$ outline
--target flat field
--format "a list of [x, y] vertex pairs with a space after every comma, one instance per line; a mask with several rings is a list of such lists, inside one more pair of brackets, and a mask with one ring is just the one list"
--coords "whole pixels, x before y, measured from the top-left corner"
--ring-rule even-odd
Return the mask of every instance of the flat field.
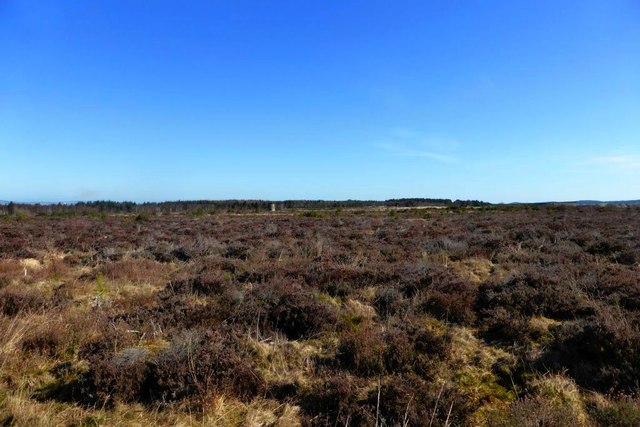
[[319, 211], [250, 215], [117, 215], [64, 217], [17, 215], [0, 217], [0, 425], [81, 425], [360, 426], [571, 426], [640, 425], [640, 208], [553, 207], [520, 207], [509, 209], [448, 209]]

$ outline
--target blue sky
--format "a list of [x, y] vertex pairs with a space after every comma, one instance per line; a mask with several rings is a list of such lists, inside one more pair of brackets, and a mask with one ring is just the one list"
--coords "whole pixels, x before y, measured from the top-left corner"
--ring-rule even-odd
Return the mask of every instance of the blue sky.
[[142, 201], [241, 198], [286, 199], [381, 199], [397, 197], [444, 197], [498, 202], [591, 199], [640, 199], [640, 4], [635, 0], [579, 1], [332, 1], [170, 1], [112, 0], [104, 2], [0, 0], [0, 200], [57, 201], [106, 199]]

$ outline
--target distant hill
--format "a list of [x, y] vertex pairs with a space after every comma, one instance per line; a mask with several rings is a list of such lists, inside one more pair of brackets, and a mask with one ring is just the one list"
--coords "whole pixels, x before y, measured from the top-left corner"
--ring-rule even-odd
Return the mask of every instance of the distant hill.
[[598, 205], [640, 205], [640, 200], [635, 200], [613, 201], [607, 201], [585, 200], [578, 200], [580, 201], [570, 202], [570, 203], [583, 206]]
[[638, 200], [632, 200], [610, 201], [586, 200], [569, 201], [565, 201], [557, 202], [559, 201], [537, 202], [530, 203], [518, 202], [510, 203], [507, 205], [528, 205], [537, 206], [558, 205], [581, 206], [640, 206], [640, 199]]

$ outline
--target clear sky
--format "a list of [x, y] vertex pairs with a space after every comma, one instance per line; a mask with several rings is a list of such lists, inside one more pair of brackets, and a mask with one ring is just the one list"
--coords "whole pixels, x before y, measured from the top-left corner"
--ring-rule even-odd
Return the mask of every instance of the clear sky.
[[486, 200], [491, 202], [640, 198], [640, 4], [637, 0], [425, 1], [328, 0], [252, 1], [166, 1], [162, 0], [54, 1], [0, 0], [0, 200], [32, 201], [119, 200], [150, 201], [184, 199], [257, 198], [270, 199], [381, 199], [399, 197], [437, 197]]

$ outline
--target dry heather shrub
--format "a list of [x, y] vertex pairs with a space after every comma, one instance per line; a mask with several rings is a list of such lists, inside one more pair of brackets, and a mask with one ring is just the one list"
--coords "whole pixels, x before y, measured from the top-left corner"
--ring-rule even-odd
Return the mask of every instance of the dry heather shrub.
[[9, 316], [15, 316], [22, 312], [27, 313], [42, 311], [51, 306], [51, 301], [37, 289], [32, 289], [22, 285], [13, 285], [0, 289], [0, 313]]
[[613, 305], [618, 305], [630, 311], [640, 311], [640, 287], [638, 283], [639, 278], [637, 270], [623, 266], [617, 265], [606, 265], [596, 270], [598, 275], [589, 275], [582, 279], [580, 283], [582, 289], [592, 298], [603, 299]]
[[389, 286], [382, 286], [376, 290], [375, 300], [373, 304], [379, 316], [384, 319], [394, 315], [402, 313], [406, 309], [407, 305], [402, 293], [397, 288]]
[[221, 295], [232, 290], [234, 286], [232, 282], [228, 280], [223, 272], [204, 272], [190, 277], [169, 282], [163, 290], [159, 294], [160, 298], [176, 295], [192, 294], [202, 296], [210, 296]]
[[300, 291], [292, 290], [292, 293], [285, 293], [273, 307], [269, 311], [268, 318], [273, 328], [281, 331], [290, 339], [309, 338], [318, 333], [328, 329], [334, 325], [336, 317], [334, 312], [328, 305], [318, 301], [314, 295]]
[[463, 397], [458, 394], [454, 388], [444, 384], [430, 383], [415, 375], [408, 375], [401, 377], [395, 376], [388, 378], [377, 387], [369, 391], [367, 401], [369, 412], [373, 414], [378, 414], [378, 425], [395, 425], [428, 426], [461, 425], [468, 412], [468, 407]]
[[640, 374], [640, 327], [636, 321], [622, 313], [615, 313], [608, 309], [602, 309], [598, 315], [586, 319], [570, 322], [551, 328], [553, 340], [539, 364], [545, 367], [560, 371], [566, 369], [568, 374], [575, 379], [579, 385], [603, 392], [616, 391], [637, 391]]
[[366, 395], [366, 383], [358, 379], [343, 375], [336, 375], [316, 384], [301, 397], [301, 408], [308, 417], [305, 421], [305, 425], [318, 426], [349, 425], [375, 425], [375, 419], [373, 413], [365, 407], [363, 400]]
[[634, 398], [627, 396], [623, 396], [609, 401], [595, 396], [588, 400], [586, 405], [588, 413], [596, 424], [603, 427], [613, 426], [622, 427], [635, 427], [640, 425], [640, 400], [638, 397]]
[[98, 270], [109, 280], [124, 280], [136, 283], [151, 283], [161, 281], [167, 276], [168, 270], [167, 265], [152, 260], [140, 258], [130, 258], [126, 257], [119, 260], [104, 263]]
[[382, 265], [375, 268], [369, 265], [361, 267], [354, 266], [337, 263], [333, 264], [329, 263], [329, 265], [322, 265], [322, 269], [317, 266], [309, 269], [305, 276], [305, 282], [311, 286], [320, 288], [333, 296], [345, 296], [351, 294], [353, 290], [376, 285], [393, 282], [397, 276], [382, 268]]
[[178, 330], [200, 326], [212, 326], [218, 323], [216, 313], [213, 313], [205, 303], [186, 296], [174, 296], [162, 300], [154, 305], [131, 310], [120, 315], [116, 318], [122, 319], [134, 329], [149, 334], [168, 334]]
[[433, 407], [430, 396], [421, 382], [418, 384], [411, 384], [404, 378], [400, 378], [392, 377], [368, 393], [368, 405], [370, 409], [376, 412], [379, 418], [378, 422], [384, 425], [402, 425], [403, 422], [408, 422], [412, 425], [419, 426], [426, 426], [430, 423]]
[[254, 369], [248, 356], [244, 354], [237, 338], [227, 332], [217, 331], [198, 332], [194, 331], [185, 331], [174, 338], [169, 348], [159, 353], [153, 365], [153, 374], [154, 380], [152, 392], [154, 399], [175, 400], [192, 397], [197, 397], [204, 402], [214, 394], [229, 394], [242, 399], [248, 399], [264, 391], [264, 382], [258, 372]]
[[167, 402], [195, 398], [200, 405], [208, 405], [214, 395], [225, 395], [247, 400], [263, 392], [264, 382], [252, 365], [249, 356], [243, 351], [239, 340], [229, 332], [213, 331], [201, 332], [192, 330], [182, 332], [173, 339], [169, 347], [162, 349], [155, 355], [146, 348], [127, 344], [125, 339], [114, 353], [116, 335], [106, 336], [83, 349], [80, 356], [88, 362], [88, 371], [82, 374], [71, 383], [49, 393], [50, 398], [75, 401], [83, 404], [113, 407], [116, 402]]
[[448, 337], [445, 335], [440, 335], [429, 329], [417, 326], [407, 326], [407, 334], [411, 339], [414, 345], [415, 351], [418, 353], [443, 358], [447, 355], [448, 347]]
[[55, 281], [68, 279], [72, 272], [71, 268], [59, 257], [54, 257], [46, 260], [40, 268], [36, 268], [28, 274], [28, 281]]
[[422, 309], [432, 314], [441, 319], [457, 323], [466, 324], [470, 324], [474, 322], [476, 316], [474, 310], [477, 291], [477, 286], [462, 280], [452, 275], [447, 275], [434, 279], [433, 285], [425, 291], [421, 304]]
[[427, 330], [414, 326], [403, 328], [393, 328], [384, 332], [371, 324], [365, 324], [361, 328], [349, 331], [344, 334], [339, 344], [336, 359], [342, 367], [358, 375], [365, 376], [381, 375], [387, 373], [391, 374], [415, 371], [419, 373], [426, 374], [430, 372], [435, 362], [445, 356], [447, 347], [446, 337], [438, 336]]
[[430, 313], [442, 319], [458, 323], [471, 323], [475, 318], [474, 305], [477, 292], [477, 287], [451, 270], [442, 265], [431, 262], [422, 261], [417, 263], [408, 263], [402, 266], [399, 271], [400, 281], [400, 288], [406, 297], [412, 297], [421, 311]]
[[468, 244], [464, 241], [454, 240], [446, 237], [436, 240], [429, 240], [424, 245], [424, 250], [429, 254], [443, 254], [453, 260], [459, 260], [465, 257], [469, 249]]
[[398, 373], [410, 371], [415, 363], [417, 355], [415, 351], [413, 343], [409, 339], [405, 330], [393, 329], [384, 333], [384, 338], [386, 345], [384, 356], [384, 362], [387, 372], [392, 373]]
[[527, 267], [523, 272], [513, 274], [505, 280], [500, 280], [480, 285], [476, 307], [482, 316], [484, 311], [501, 307], [516, 315], [528, 317], [533, 316], [543, 316], [559, 320], [566, 320], [593, 314], [592, 304], [576, 286], [572, 286], [572, 281], [569, 272], [556, 268]]
[[414, 297], [418, 292], [423, 291], [432, 285], [435, 276], [442, 274], [445, 270], [443, 266], [431, 262], [422, 261], [418, 262], [407, 262], [394, 268], [399, 279], [401, 292], [408, 298]]
[[390, 376], [378, 383], [343, 375], [330, 377], [324, 381], [317, 384], [306, 392], [300, 401], [304, 412], [312, 418], [306, 420], [309, 425], [325, 426], [334, 425], [369, 425], [392, 426], [408, 425], [415, 426], [443, 426], [448, 418], [449, 425], [457, 425], [462, 423], [468, 413], [468, 408], [463, 398], [452, 387], [428, 382], [412, 373], [406, 376]]
[[[78, 355], [80, 359], [84, 359], [90, 362], [98, 361], [110, 357], [120, 349], [138, 344], [139, 338], [136, 334], [128, 332], [130, 328], [128, 324], [120, 320], [113, 319], [103, 313], [98, 312], [88, 315], [85, 319], [85, 326], [87, 335], [77, 337], [79, 344]], [[78, 320], [83, 320], [79, 315]]]
[[225, 251], [223, 255], [226, 258], [242, 260], [246, 261], [249, 257], [252, 248], [248, 245], [244, 243], [240, 242], [230, 242], [227, 246]]
[[319, 287], [320, 291], [324, 292], [332, 297], [339, 298], [345, 298], [352, 294], [353, 291], [351, 286], [344, 282], [335, 282], [332, 281], [323, 283]]
[[149, 352], [146, 348], [134, 347], [127, 347], [109, 357], [95, 357], [92, 361], [85, 390], [94, 395], [95, 402], [103, 402], [110, 404], [114, 400], [125, 402], [143, 401], [147, 398], [150, 390], [150, 373]]
[[338, 348], [337, 359], [343, 367], [357, 374], [365, 376], [369, 376], [382, 374], [385, 368], [384, 361], [386, 346], [381, 331], [372, 325], [367, 325], [358, 330], [348, 332], [341, 340]]
[[32, 352], [49, 356], [54, 356], [66, 347], [69, 342], [69, 332], [60, 321], [46, 321], [39, 325], [25, 336], [21, 343], [21, 349], [26, 352], [30, 353]]
[[242, 302], [235, 310], [233, 317], [234, 322], [247, 324], [254, 327], [258, 326], [261, 332], [267, 331], [278, 331], [284, 333], [288, 338], [293, 340], [311, 337], [335, 327], [337, 317], [332, 306], [323, 302], [309, 289], [295, 284], [290, 284], [280, 280], [276, 280], [258, 286], [248, 293]]
[[527, 343], [532, 336], [532, 330], [529, 320], [524, 316], [509, 311], [502, 307], [497, 307], [483, 312], [483, 318], [480, 329], [480, 335], [484, 338], [494, 342], [503, 342], [509, 344], [514, 342], [519, 343]]
[[575, 416], [571, 407], [565, 406], [559, 406], [541, 398], [524, 398], [511, 404], [507, 411], [493, 414], [489, 421], [489, 425], [497, 427], [548, 427], [565, 426], [570, 427], [574, 426], [579, 427], [585, 426]]
[[16, 279], [23, 275], [24, 267], [18, 261], [12, 260], [0, 260], [0, 289], [10, 284], [12, 280]]

